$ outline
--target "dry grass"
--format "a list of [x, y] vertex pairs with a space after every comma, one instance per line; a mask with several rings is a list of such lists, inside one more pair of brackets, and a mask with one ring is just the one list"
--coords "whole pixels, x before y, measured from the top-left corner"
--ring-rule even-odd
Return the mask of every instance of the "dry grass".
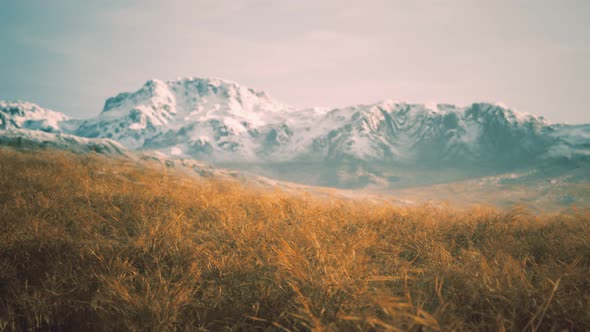
[[489, 209], [456, 210], [436, 207], [399, 208], [385, 204], [329, 199], [244, 188], [230, 181], [198, 180], [173, 174], [169, 171], [96, 156], [49, 152], [24, 153], [0, 148], [0, 330], [317, 330], [507, 330], [511, 331], [590, 330], [590, 219], [587, 213], [575, 212], [554, 216], [534, 216], [520, 210], [505, 212]]

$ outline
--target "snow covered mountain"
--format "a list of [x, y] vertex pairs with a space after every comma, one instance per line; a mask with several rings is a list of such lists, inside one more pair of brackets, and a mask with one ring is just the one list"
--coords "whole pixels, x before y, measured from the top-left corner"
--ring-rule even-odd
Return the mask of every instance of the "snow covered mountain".
[[231, 168], [247, 169], [264, 175], [314, 184], [345, 186], [362, 186], [376, 182], [398, 182], [405, 177], [420, 177], [422, 182], [443, 181], [472, 175], [482, 175], [551, 162], [576, 162], [590, 157], [590, 125], [569, 126], [549, 123], [542, 118], [517, 112], [501, 105], [478, 102], [465, 107], [442, 104], [433, 105], [411, 104], [389, 100], [371, 104], [332, 109], [311, 108], [299, 109], [279, 102], [264, 92], [251, 89], [230, 81], [208, 78], [182, 78], [171, 81], [150, 80], [137, 91], [121, 93], [107, 100], [99, 116], [84, 121], [68, 119], [65, 115], [28, 103], [0, 103], [0, 128], [20, 128], [69, 133], [88, 138], [110, 138], [133, 150], [154, 150], [172, 156], [196, 158]]
[[71, 119], [62, 113], [43, 108], [35, 104], [28, 102], [9, 102], [0, 100], [0, 130], [5, 129], [23, 129], [38, 130], [46, 132], [58, 132], [71, 131], [77, 127], [77, 121]]
[[62, 150], [66, 150], [77, 153], [82, 153], [95, 152], [101, 154], [122, 156], [126, 156], [129, 152], [120, 144], [110, 139], [88, 138], [81, 137], [64, 133], [48, 132], [37, 130], [10, 128], [12, 129], [4, 129], [0, 130], [0, 146], [8, 146], [19, 149], [43, 149], [50, 148]]
[[217, 79], [184, 78], [173, 81], [150, 80], [136, 92], [123, 93], [108, 99], [100, 116], [86, 122], [74, 132], [79, 136], [112, 138], [132, 149], [155, 149], [174, 155], [189, 156], [221, 163], [287, 162], [301, 160], [317, 162], [347, 160], [412, 164], [417, 162], [440, 163], [521, 163], [540, 158], [555, 157], [556, 150], [550, 148], [559, 145], [560, 137], [554, 134], [560, 131], [540, 117], [522, 114], [500, 105], [478, 103], [468, 106], [408, 104], [389, 100], [373, 104], [336, 109], [308, 109], [298, 110], [273, 99], [265, 93], [243, 87], [234, 82]]
[[254, 147], [250, 139], [256, 129], [285, 120], [286, 114], [296, 110], [272, 99], [263, 92], [245, 88], [233, 82], [216, 79], [201, 79], [188, 78], [165, 82], [152, 79], [136, 92], [120, 94], [107, 100], [103, 110], [99, 116], [84, 123], [76, 130], [76, 134], [87, 137], [105, 137], [114, 139], [133, 149], [154, 149], [165, 150], [171, 153], [198, 156], [205, 154], [216, 160], [223, 158], [231, 159], [236, 157], [236, 153], [240, 153], [243, 159], [252, 155]]

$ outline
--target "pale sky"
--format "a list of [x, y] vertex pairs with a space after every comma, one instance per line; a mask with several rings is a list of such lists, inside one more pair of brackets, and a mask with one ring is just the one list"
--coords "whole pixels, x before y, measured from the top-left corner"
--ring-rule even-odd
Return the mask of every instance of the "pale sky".
[[264, 90], [280, 101], [297, 106], [343, 106], [389, 99], [428, 103], [435, 102], [465, 105], [477, 101], [502, 102], [520, 111], [541, 115], [555, 122], [590, 123], [590, 1], [586, 0], [381, 0], [314, 0], [191, 0], [184, 1], [118, 0], [0, 0], [0, 99], [31, 101], [76, 117], [88, 117], [99, 113], [106, 98], [124, 91], [135, 91], [151, 78], [167, 80], [182, 76], [217, 77], [233, 80], [249, 87]]

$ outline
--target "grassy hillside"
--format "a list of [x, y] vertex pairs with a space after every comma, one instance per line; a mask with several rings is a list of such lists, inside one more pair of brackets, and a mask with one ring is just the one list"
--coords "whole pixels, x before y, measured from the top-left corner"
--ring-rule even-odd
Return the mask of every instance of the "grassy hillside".
[[131, 162], [96, 156], [51, 152], [24, 153], [0, 148], [0, 330], [52, 329], [57, 330], [336, 330], [510, 330], [515, 331], [590, 330], [590, 214], [576, 210], [559, 215], [534, 216], [518, 209], [507, 212], [484, 208], [463, 211], [433, 206], [401, 208], [384, 204], [290, 194], [243, 187], [237, 183], [210, 179], [192, 179], [155, 166], [139, 166]]

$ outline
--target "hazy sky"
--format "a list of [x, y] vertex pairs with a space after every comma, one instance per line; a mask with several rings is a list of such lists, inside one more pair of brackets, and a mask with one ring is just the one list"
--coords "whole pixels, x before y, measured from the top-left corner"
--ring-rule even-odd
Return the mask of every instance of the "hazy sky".
[[437, 102], [467, 104], [476, 101], [500, 101], [521, 111], [543, 115], [555, 122], [590, 122], [590, 0], [447, 0], [417, 1], [399, 0], [328, 1], [230, 0], [155, 1], [145, 0], [0, 0], [0, 98], [28, 100], [73, 116], [86, 117], [99, 113], [106, 98], [123, 91], [135, 91], [149, 78], [172, 79], [181, 76], [211, 76], [229, 79], [253, 88], [263, 89], [279, 100], [298, 106], [342, 106], [391, 98], [417, 102]]

